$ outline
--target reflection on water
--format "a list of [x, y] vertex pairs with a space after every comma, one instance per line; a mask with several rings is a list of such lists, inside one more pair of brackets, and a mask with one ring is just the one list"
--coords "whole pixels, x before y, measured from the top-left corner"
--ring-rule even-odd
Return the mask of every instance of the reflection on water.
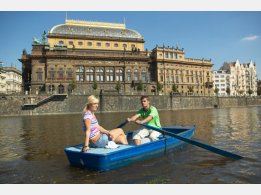
[[[191, 110], [169, 111], [160, 111], [160, 116], [162, 125], [196, 125], [197, 129], [194, 138], [203, 142], [228, 151], [244, 156], [245, 158], [237, 161], [228, 159], [198, 147], [190, 145], [176, 151], [169, 153], [162, 157], [139, 162], [123, 168], [107, 172], [100, 172], [81, 169], [70, 166], [63, 150], [65, 146], [77, 144], [83, 142], [83, 138], [81, 118], [81, 114], [63, 115], [33, 116], [7, 117], [0, 117], [0, 183], [261, 183], [261, 143], [261, 134], [260, 130], [261, 120], [261, 107], [249, 107], [247, 108], [203, 109]], [[111, 129], [117, 126], [134, 113], [125, 113], [110, 113], [96, 114], [100, 124], [106, 128]], [[127, 132], [141, 127], [134, 124], [128, 124], [123, 128]], [[128, 175], [128, 177], [118, 177], [118, 175]]]

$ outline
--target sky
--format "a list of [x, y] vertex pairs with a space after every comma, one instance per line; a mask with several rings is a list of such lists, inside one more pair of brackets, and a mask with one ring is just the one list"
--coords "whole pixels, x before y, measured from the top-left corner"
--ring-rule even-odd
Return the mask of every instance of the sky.
[[261, 11], [170, 11], [0, 11], [0, 22], [1, 30], [0, 43], [1, 47], [0, 54], [0, 61], [4, 62], [4, 66], [15, 66], [21, 70], [21, 64], [18, 60], [21, 56], [24, 47], [28, 53], [31, 53], [32, 46], [31, 45], [34, 37], [41, 39], [41, 36], [44, 31], [48, 32], [53, 26], [64, 23], [67, 14], [67, 19], [103, 22], [122, 23], [126, 23], [127, 28], [136, 30], [143, 35], [145, 42], [145, 48], [151, 50], [157, 45], [184, 48], [186, 58], [207, 59], [211, 59], [213, 64], [213, 70], [218, 70], [224, 62], [232, 62], [238, 60], [242, 63], [249, 63], [251, 60], [256, 63], [258, 78], [261, 79], [261, 27], [260, 23], [261, 19]]
[[15, 66], [21, 70], [21, 64], [18, 60], [21, 56], [22, 51], [25, 47], [28, 53], [31, 53], [31, 45], [34, 37], [41, 39], [41, 36], [44, 31], [48, 32], [53, 26], [64, 23], [67, 14], [67, 19], [120, 23], [126, 23], [127, 28], [136, 30], [142, 34], [145, 40], [145, 47], [149, 50], [153, 49], [157, 44], [162, 47], [163, 43], [166, 46], [184, 48], [186, 58], [211, 59], [214, 65], [212, 69], [217, 70], [226, 61], [230, 62], [238, 60], [242, 63], [249, 63], [251, 59], [256, 63], [259, 79], [261, 75], [261, 27], [260, 23], [261, 19], [261, 12], [231, 12], [219, 11], [199, 12], [187, 11], [183, 12], [171, 11], [116, 11], [77, 11], [73, 12], [69, 11], [35, 11], [31, 12], [25, 11], [2, 11], [0, 14], [0, 26], [2, 27], [0, 39], [0, 45], [3, 47], [0, 52], [0, 61], [4, 62], [4, 66]]

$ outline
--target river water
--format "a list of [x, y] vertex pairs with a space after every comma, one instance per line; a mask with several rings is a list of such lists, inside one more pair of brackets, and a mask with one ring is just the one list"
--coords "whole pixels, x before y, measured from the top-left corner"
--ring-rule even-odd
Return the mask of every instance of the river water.
[[[170, 111], [159, 111], [162, 125], [196, 125], [196, 132], [193, 138], [207, 144], [212, 145], [218, 148], [238, 154], [246, 158], [239, 160], [232, 160], [216, 154], [204, 149], [189, 144], [181, 149], [167, 154], [161, 157], [138, 162], [123, 168], [106, 172], [91, 171], [70, 166], [64, 151], [64, 147], [77, 144], [82, 143], [84, 138], [82, 132], [81, 114], [64, 115], [18, 116], [0, 117], [0, 183], [5, 184], [15, 184], [19, 183], [36, 184], [51, 184], [55, 183], [68, 184], [81, 184], [83, 183], [92, 184], [161, 184], [165, 183], [172, 184], [261, 184], [261, 107], [241, 107], [239, 108], [205, 109]], [[100, 124], [109, 129], [114, 128], [134, 113], [130, 112], [125, 112], [121, 113], [110, 113], [96, 114]], [[128, 124], [123, 128], [127, 132], [139, 128], [136, 124]]]

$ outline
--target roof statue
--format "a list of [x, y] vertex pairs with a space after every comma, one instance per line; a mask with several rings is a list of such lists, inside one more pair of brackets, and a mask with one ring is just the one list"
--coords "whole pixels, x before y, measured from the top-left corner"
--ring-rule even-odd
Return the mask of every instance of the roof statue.
[[48, 43], [46, 42], [47, 36], [45, 30], [42, 36], [42, 44], [46, 45], [44, 44]]
[[33, 39], [33, 44], [40, 44], [40, 42], [35, 36]]

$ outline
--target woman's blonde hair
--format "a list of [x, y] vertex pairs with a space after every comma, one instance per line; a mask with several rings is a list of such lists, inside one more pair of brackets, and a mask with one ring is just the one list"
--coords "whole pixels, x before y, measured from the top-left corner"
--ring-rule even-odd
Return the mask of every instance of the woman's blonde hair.
[[84, 107], [83, 112], [86, 112], [88, 108], [89, 105], [92, 104], [99, 103], [99, 99], [97, 98], [93, 95], [92, 95], [87, 98], [87, 102], [85, 106]]

